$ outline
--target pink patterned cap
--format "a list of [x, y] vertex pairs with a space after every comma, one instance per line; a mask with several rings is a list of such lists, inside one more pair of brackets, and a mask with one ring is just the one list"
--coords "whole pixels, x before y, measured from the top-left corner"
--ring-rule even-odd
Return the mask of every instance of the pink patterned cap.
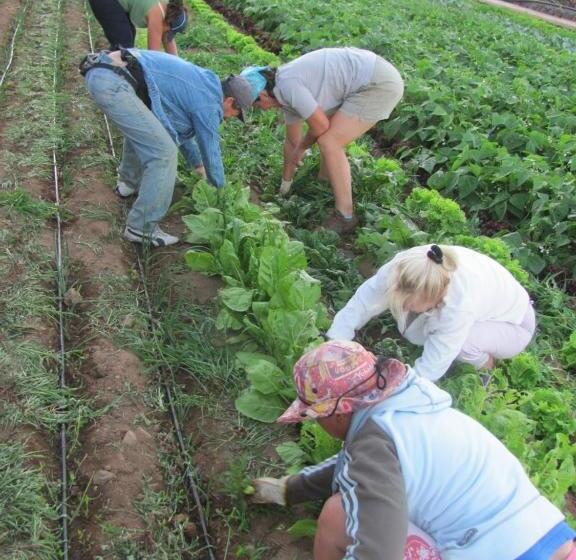
[[396, 360], [378, 360], [374, 355], [359, 344], [351, 341], [329, 341], [304, 354], [295, 365], [293, 374], [298, 397], [292, 404], [276, 421], [282, 423], [289, 423], [341, 414], [349, 413], [382, 401], [393, 393], [406, 376], [406, 367]]

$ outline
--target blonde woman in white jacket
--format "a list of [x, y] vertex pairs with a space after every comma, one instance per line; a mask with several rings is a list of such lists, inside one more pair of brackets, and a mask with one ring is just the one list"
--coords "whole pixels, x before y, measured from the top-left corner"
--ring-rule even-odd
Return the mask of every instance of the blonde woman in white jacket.
[[504, 267], [492, 259], [470, 249], [458, 246], [425, 245], [402, 251], [381, 267], [374, 276], [362, 284], [344, 308], [337, 313], [327, 335], [329, 339], [352, 340], [356, 334], [369, 320], [389, 309], [397, 322], [400, 333], [412, 343], [423, 346], [423, 353], [415, 362], [414, 368], [418, 374], [434, 381], [443, 376], [454, 360], [468, 363], [479, 369], [493, 368], [494, 360], [513, 357], [524, 350], [534, 335], [536, 324], [534, 311], [528, 293]]

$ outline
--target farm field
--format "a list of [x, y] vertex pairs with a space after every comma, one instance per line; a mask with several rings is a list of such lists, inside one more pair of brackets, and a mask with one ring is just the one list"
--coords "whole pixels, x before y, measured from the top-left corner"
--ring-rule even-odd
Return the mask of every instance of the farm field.
[[[242, 493], [254, 475], [279, 475], [333, 454], [338, 447], [313, 424], [299, 431], [272, 423], [294, 396], [290, 370], [304, 350], [319, 342], [331, 319], [363, 280], [398, 250], [427, 242], [457, 243], [485, 252], [509, 268], [536, 301], [540, 330], [527, 352], [498, 366], [484, 384], [477, 374], [460, 365], [440, 384], [454, 396], [457, 406], [483, 423], [520, 459], [538, 488], [565, 512], [574, 527], [576, 511], [576, 309], [574, 297], [576, 126], [573, 71], [576, 42], [572, 33], [471, 2], [393, 0], [368, 17], [362, 0], [339, 5], [318, 3], [312, 15], [301, 0], [225, 1], [265, 33], [245, 36], [201, 0], [189, 0], [191, 25], [178, 39], [179, 56], [226, 76], [250, 64], [278, 64], [318, 45], [351, 44], [373, 49], [399, 65], [408, 85], [405, 99], [378, 133], [351, 145], [355, 198], [363, 226], [347, 240], [316, 227], [333, 203], [329, 186], [316, 180], [319, 164], [317, 151], [307, 157], [289, 198], [279, 198], [283, 128], [276, 114], [254, 112], [246, 126], [228, 121], [221, 127], [227, 187], [218, 192], [182, 167], [167, 230], [181, 233], [188, 243], [150, 252], [137, 252], [121, 238], [125, 210], [112, 192], [120, 142], [88, 97], [76, 68], [80, 54], [105, 45], [100, 29], [82, 0], [49, 0], [42, 3], [15, 1], [0, 24], [0, 73], [15, 52], [0, 95], [0, 235], [2, 239], [0, 293], [0, 557], [10, 559], [188, 559], [209, 557], [198, 507], [187, 491], [182, 468], [190, 460], [189, 475], [198, 486], [212, 551], [217, 559], [311, 559], [310, 530], [317, 508], [249, 507]], [[360, 339], [369, 347], [412, 362], [419, 350], [400, 338], [390, 318], [374, 321]], [[184, 454], [174, 440], [167, 384], [182, 426]], [[66, 436], [66, 484], [62, 485], [62, 431]], [[58, 223], [61, 227], [61, 263], [58, 259]], [[67, 529], [65, 554], [62, 539], [63, 517]]]
[[261, 29], [270, 33], [271, 37], [281, 42], [287, 57], [306, 49], [342, 44], [368, 48], [391, 60], [406, 78], [407, 88], [404, 99], [392, 118], [381, 127], [383, 145], [405, 163], [420, 182], [458, 201], [471, 217], [479, 221], [483, 231], [502, 235], [524, 267], [536, 274], [553, 272], [572, 285], [574, 274], [574, 209], [576, 205], [574, 178], [574, 76], [570, 69], [574, 62], [576, 43], [573, 32], [536, 22], [524, 26], [528, 19], [472, 2], [388, 1], [376, 12], [366, 14], [364, 0], [343, 3], [319, 2], [311, 15], [305, 2], [282, 0], [278, 2], [257, 2], [250, 0], [225, 0], [225, 4], [244, 13]]

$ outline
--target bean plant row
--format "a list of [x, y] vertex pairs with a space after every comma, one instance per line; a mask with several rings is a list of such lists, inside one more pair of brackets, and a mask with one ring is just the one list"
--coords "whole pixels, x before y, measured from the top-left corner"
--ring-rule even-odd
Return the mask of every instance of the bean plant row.
[[576, 41], [572, 33], [488, 7], [471, 0], [394, 0], [379, 4], [375, 11], [366, 0], [315, 2], [313, 11], [305, 0], [225, 0], [226, 4], [243, 12], [284, 45], [283, 55], [290, 57], [307, 50], [333, 45], [352, 45], [376, 51], [399, 67], [407, 85], [404, 100], [387, 123], [380, 127], [381, 141], [415, 172], [423, 183], [458, 201], [471, 215], [480, 217], [487, 231], [498, 231], [527, 270], [539, 274], [554, 273], [570, 279], [576, 271], [576, 144], [575, 85]]

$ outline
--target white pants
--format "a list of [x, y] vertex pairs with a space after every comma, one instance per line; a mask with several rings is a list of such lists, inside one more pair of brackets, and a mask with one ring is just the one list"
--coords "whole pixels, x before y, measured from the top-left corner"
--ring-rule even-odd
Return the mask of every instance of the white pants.
[[531, 303], [521, 324], [517, 325], [510, 323], [489, 321], [475, 323], [471, 329], [468, 337], [462, 348], [456, 360], [470, 364], [478, 369], [484, 365], [491, 356], [497, 359], [503, 359], [512, 357], [523, 351], [529, 343], [534, 335], [536, 324], [535, 315], [533, 307]]
[[404, 554], [404, 560], [442, 560], [440, 555], [436, 549], [434, 541], [425, 533], [412, 524], [410, 522], [409, 526], [407, 539]]

